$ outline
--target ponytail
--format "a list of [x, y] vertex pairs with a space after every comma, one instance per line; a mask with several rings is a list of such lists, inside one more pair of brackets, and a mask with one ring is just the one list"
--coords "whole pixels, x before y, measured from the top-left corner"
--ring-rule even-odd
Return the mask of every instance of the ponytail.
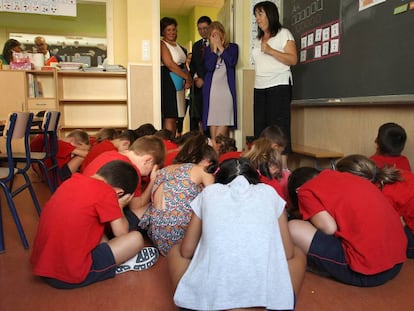
[[336, 170], [343, 172], [347, 172], [367, 179], [373, 183], [376, 184], [382, 189], [384, 185], [394, 183], [402, 180], [401, 174], [399, 170], [394, 167], [388, 167], [378, 168], [374, 162], [368, 158], [362, 155], [350, 155], [343, 158], [337, 162], [336, 166]]

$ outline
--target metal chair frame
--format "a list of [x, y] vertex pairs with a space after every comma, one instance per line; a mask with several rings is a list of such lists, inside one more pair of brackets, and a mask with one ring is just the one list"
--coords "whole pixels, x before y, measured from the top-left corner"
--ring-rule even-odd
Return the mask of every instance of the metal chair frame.
[[[13, 198], [26, 189], [28, 188], [38, 215], [42, 212], [30, 179], [27, 173], [31, 165], [29, 143], [29, 138], [31, 126], [33, 118], [33, 113], [25, 112], [15, 112], [10, 114], [9, 118], [4, 130], [4, 134], [6, 141], [6, 149], [7, 155], [0, 154], [0, 160], [8, 163], [7, 167], [0, 167], [0, 185], [4, 192], [10, 210], [14, 220], [23, 245], [26, 250], [29, 246], [24, 230], [17, 212]], [[13, 141], [17, 139], [23, 139], [26, 158], [26, 160], [23, 167], [19, 167], [13, 156]], [[5, 251], [4, 235], [1, 211], [1, 203], [0, 205], [0, 254]], [[17, 188], [13, 190], [13, 182], [16, 175], [21, 175], [24, 179], [24, 183]]]
[[[43, 134], [45, 152], [30, 152], [30, 156], [32, 163], [38, 164], [41, 169], [47, 184], [52, 194], [58, 186], [58, 178], [59, 170], [58, 163], [56, 157], [58, 149], [58, 127], [60, 116], [60, 111], [46, 111], [40, 131], [31, 131], [32, 135], [34, 133]], [[50, 160], [49, 161], [46, 166], [46, 160]]]

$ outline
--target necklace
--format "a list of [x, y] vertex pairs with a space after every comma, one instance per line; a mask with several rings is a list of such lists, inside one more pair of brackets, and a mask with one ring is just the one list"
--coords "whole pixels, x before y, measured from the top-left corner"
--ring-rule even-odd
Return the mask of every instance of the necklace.
[[219, 55], [218, 60], [216, 64], [216, 69], [218, 69], [222, 66], [223, 62], [223, 60]]

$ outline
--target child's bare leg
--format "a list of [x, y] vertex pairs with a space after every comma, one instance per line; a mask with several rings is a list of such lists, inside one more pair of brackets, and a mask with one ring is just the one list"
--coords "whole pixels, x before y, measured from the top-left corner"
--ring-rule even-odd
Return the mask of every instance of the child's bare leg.
[[116, 264], [119, 265], [124, 262], [133, 257], [144, 247], [144, 240], [141, 234], [137, 231], [132, 231], [128, 233], [111, 239], [108, 243], [113, 253], [115, 260]]
[[141, 197], [133, 197], [131, 201], [129, 203], [129, 209], [140, 219], [142, 218], [150, 203], [143, 200], [143, 196], [141, 194]]
[[296, 296], [297, 297], [298, 297], [303, 281], [305, 275], [306, 269], [306, 262], [307, 264], [306, 256], [302, 250], [299, 247], [295, 246], [294, 249], [294, 257], [289, 260], [288, 261], [288, 265], [291, 279], [294, 292]]
[[292, 220], [288, 222], [289, 231], [292, 238], [294, 244], [298, 246], [305, 254], [307, 254], [314, 236], [317, 230], [310, 222], [301, 220]]
[[180, 244], [176, 244], [176, 245], [172, 247], [168, 253], [167, 259], [169, 270], [170, 276], [172, 283], [174, 291], [175, 291], [176, 287], [177, 287], [178, 283], [190, 264], [191, 260], [186, 258], [182, 257], [180, 250]]

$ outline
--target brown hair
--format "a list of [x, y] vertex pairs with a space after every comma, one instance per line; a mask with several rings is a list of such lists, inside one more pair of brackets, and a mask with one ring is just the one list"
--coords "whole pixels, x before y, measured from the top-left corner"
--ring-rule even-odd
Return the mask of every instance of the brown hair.
[[105, 140], [112, 140], [116, 138], [118, 134], [119, 134], [117, 130], [113, 128], [102, 128], [95, 134], [96, 142], [101, 142]]
[[152, 156], [154, 160], [154, 164], [161, 166], [164, 164], [165, 158], [165, 153], [166, 153], [164, 144], [161, 138], [157, 137], [153, 135], [145, 135], [135, 140], [133, 144], [130, 146], [129, 150], [133, 151], [136, 155], [147, 155], [147, 154]]
[[271, 125], [267, 127], [261, 132], [260, 137], [264, 137], [269, 139], [273, 143], [281, 147], [285, 147], [287, 144], [287, 140], [286, 136], [282, 130], [278, 125]]
[[355, 154], [344, 157], [336, 163], [336, 170], [343, 172], [347, 172], [367, 179], [381, 188], [386, 184], [390, 184], [402, 180], [401, 174], [399, 170], [394, 167], [390, 167], [378, 168], [375, 163], [375, 162], [366, 157], [366, 156]]
[[125, 130], [118, 134], [119, 135], [115, 138], [123, 141], [129, 141], [130, 145], [134, 144], [133, 143], [137, 138], [136, 134], [135, 134], [134, 130], [127, 129], [129, 130]]
[[17, 47], [21, 47], [21, 43], [18, 41], [14, 39], [8, 39], [4, 45], [3, 50], [3, 56], [5, 60], [9, 63], [12, 61], [13, 61], [13, 49]]
[[84, 144], [88, 145], [90, 144], [88, 132], [78, 129], [75, 130], [71, 131], [66, 137], [70, 138], [74, 138], [76, 143], [79, 144]]
[[209, 146], [206, 138], [201, 134], [197, 135], [189, 138], [183, 145], [181, 149], [175, 158], [173, 162], [174, 164], [185, 163], [192, 163], [197, 164], [206, 159], [213, 164], [213, 163], [217, 163], [217, 155], [213, 148]]
[[[281, 156], [280, 152], [276, 149], [272, 148], [272, 141], [264, 137], [260, 137], [253, 142], [250, 150], [243, 154], [243, 157], [248, 158], [252, 163], [255, 168], [264, 176], [271, 179], [276, 178], [280, 178], [282, 173], [282, 163]], [[276, 177], [270, 174], [269, 167], [272, 164], [279, 168], [279, 172]]]
[[171, 25], [175, 25], [173, 26], [177, 27], [177, 22], [175, 18], [167, 17], [163, 17], [160, 21], [160, 35], [163, 36], [163, 31], [164, 33], [165, 28]]
[[232, 152], [237, 151], [236, 143], [235, 139], [232, 138], [227, 136], [221, 135], [217, 135], [215, 139], [216, 144], [219, 146], [218, 151], [219, 155], [223, 154], [227, 152]]

